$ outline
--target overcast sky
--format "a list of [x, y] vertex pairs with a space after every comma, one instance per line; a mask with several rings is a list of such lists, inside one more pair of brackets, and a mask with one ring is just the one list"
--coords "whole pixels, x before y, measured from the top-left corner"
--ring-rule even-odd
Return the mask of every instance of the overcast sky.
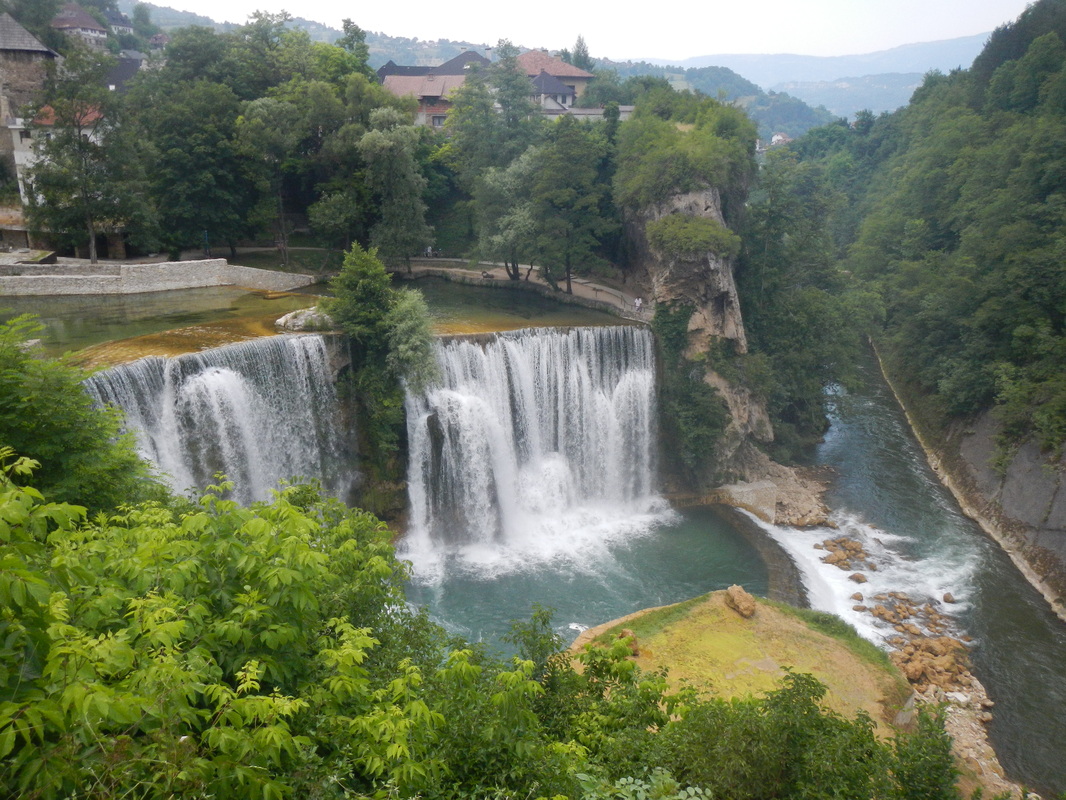
[[633, 0], [612, 3], [588, 2], [549, 5], [509, 0], [468, 0], [458, 3], [427, 2], [423, 0], [378, 0], [358, 4], [336, 0], [153, 0], [159, 5], [197, 12], [219, 21], [243, 22], [253, 10], [288, 12], [338, 28], [346, 16], [367, 31], [431, 40], [440, 38], [493, 44], [504, 37], [521, 46], [557, 49], [571, 46], [579, 33], [585, 38], [592, 56], [618, 60], [648, 58], [679, 60], [700, 55], [750, 53], [789, 53], [824, 56], [869, 53], [909, 43], [936, 41], [987, 32], [1019, 15], [1028, 0], [674, 0], [662, 3]]

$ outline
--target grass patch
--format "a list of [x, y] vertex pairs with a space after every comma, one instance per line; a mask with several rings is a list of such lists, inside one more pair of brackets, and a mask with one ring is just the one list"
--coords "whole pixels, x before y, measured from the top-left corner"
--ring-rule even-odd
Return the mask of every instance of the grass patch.
[[762, 600], [780, 611], [801, 620], [811, 628], [831, 637], [845, 645], [855, 655], [876, 666], [894, 669], [894, 665], [886, 652], [860, 636], [854, 627], [836, 615], [811, 609], [800, 609], [787, 604], [769, 600]]
[[631, 629], [639, 641], [657, 635], [670, 625], [684, 619], [695, 606], [705, 602], [707, 595], [703, 595], [686, 601], [647, 613], [608, 629], [594, 639], [597, 644], [605, 644], [616, 638], [622, 629]]
[[717, 592], [653, 611], [613, 625], [593, 640], [595, 644], [610, 642], [625, 627], [635, 633], [640, 654], [635, 658], [642, 669], [667, 669], [672, 684], [695, 686], [723, 698], [757, 696], [776, 688], [786, 668], [813, 675], [828, 687], [827, 706], [849, 717], [860, 707], [880, 722], [881, 733], [888, 735], [890, 722], [910, 697], [910, 688], [886, 654], [860, 637], [850, 625], [835, 616], [757, 598], [758, 610], [752, 618], [744, 618], [728, 607], [723, 593]]

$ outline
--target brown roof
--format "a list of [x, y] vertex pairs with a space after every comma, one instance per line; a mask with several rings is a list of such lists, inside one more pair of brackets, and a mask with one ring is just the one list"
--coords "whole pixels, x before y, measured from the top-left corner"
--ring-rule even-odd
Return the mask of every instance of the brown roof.
[[434, 97], [446, 97], [464, 83], [466, 75], [430, 75], [388, 75], [384, 78], [383, 86], [393, 94], [397, 96]]
[[46, 53], [54, 53], [39, 41], [22, 26], [9, 14], [5, 12], [0, 15], [0, 50], [32, 51]]
[[518, 56], [517, 61], [530, 77], [536, 77], [543, 71], [556, 78], [583, 78], [590, 79], [594, 77], [591, 73], [574, 66], [543, 51], [537, 50], [532, 50]]
[[[92, 107], [79, 112], [75, 121], [81, 125], [89, 125], [101, 119], [102, 115], [97, 108]], [[55, 125], [55, 110], [50, 106], [46, 105], [41, 108], [37, 117], [33, 120], [34, 124], [41, 125], [51, 126]]]
[[107, 29], [103, 26], [83, 8], [75, 3], [67, 3], [51, 21], [51, 27], [61, 30], [78, 28], [77, 29], [93, 30], [107, 34]]

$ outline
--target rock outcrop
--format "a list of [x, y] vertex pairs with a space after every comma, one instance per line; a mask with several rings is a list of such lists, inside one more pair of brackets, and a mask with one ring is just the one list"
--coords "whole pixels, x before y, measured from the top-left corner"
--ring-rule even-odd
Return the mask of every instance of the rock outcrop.
[[275, 325], [279, 330], [294, 332], [316, 332], [334, 330], [338, 327], [330, 316], [316, 307], [312, 307], [289, 312], [276, 320]]
[[741, 479], [716, 488], [712, 485], [673, 487], [680, 493], [704, 494], [706, 502], [721, 502], [741, 507], [772, 523], [805, 526], [826, 523], [828, 511], [820, 499], [826, 484], [800, 472], [773, 462], [753, 444], [773, 441], [773, 429], [764, 403], [745, 387], [728, 380], [707, 357], [722, 342], [738, 354], [747, 353], [747, 338], [742, 319], [731, 259], [710, 251], [679, 256], [660, 253], [649, 242], [645, 231], [648, 224], [675, 214], [712, 220], [725, 227], [720, 194], [715, 188], [677, 194], [628, 220], [627, 233], [635, 251], [634, 278], [657, 305], [682, 303], [693, 308], [687, 327], [688, 339], [684, 356], [694, 361], [706, 359], [705, 383], [713, 388], [728, 408], [729, 421], [717, 444], [713, 474]]
[[688, 324], [690, 347], [689, 356], [706, 352], [713, 338], [721, 338], [733, 342], [738, 352], [747, 352], [747, 344], [731, 261], [710, 252], [679, 258], [667, 258], [650, 246], [644, 231], [647, 224], [673, 214], [712, 219], [725, 226], [719, 192], [712, 187], [700, 191], [674, 195], [664, 202], [648, 209], [629, 222], [628, 233], [638, 253], [634, 261], [637, 282], [648, 289], [647, 293], [658, 303], [684, 302], [695, 307]]

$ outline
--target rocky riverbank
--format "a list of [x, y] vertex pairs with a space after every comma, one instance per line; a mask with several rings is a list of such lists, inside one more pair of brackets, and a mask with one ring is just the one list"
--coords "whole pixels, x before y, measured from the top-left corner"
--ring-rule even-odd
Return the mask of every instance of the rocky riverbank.
[[1003, 474], [997, 474], [990, 464], [995, 453], [996, 426], [987, 413], [968, 428], [959, 427], [937, 434], [921, 420], [875, 349], [879, 365], [885, 380], [904, 413], [930, 467], [940, 481], [954, 496], [963, 512], [977, 523], [1004, 550], [1027, 581], [1042, 594], [1058, 617], [1066, 622], [1066, 491], [1061, 484], [1064, 478], [1063, 459], [1051, 464], [1030, 444], [1018, 449]]
[[[966, 798], [980, 787], [985, 796], [1040, 799], [1007, 779], [987, 736], [985, 725], [991, 720], [993, 704], [982, 685], [968, 669], [965, 643], [948, 635], [928, 636], [901, 628], [891, 659], [914, 693], [907, 702], [881, 670], [849, 654], [841, 643], [807, 627], [803, 622], [751, 597], [738, 586], [711, 594], [681, 619], [648, 636], [642, 630], [641, 619], [665, 607], [645, 609], [584, 631], [570, 647], [575, 652], [606, 635], [630, 637], [634, 660], [644, 669], [669, 668], [671, 679], [710, 686], [724, 698], [768, 690], [786, 667], [812, 674], [829, 687], [829, 706], [850, 716], [860, 707], [880, 722], [885, 736], [895, 727], [911, 724], [915, 702], [943, 708], [945, 728], [953, 740], [953, 751], [960, 771], [959, 788]], [[902, 621], [923, 613], [903, 594], [881, 598], [871, 613], [894, 616]]]

